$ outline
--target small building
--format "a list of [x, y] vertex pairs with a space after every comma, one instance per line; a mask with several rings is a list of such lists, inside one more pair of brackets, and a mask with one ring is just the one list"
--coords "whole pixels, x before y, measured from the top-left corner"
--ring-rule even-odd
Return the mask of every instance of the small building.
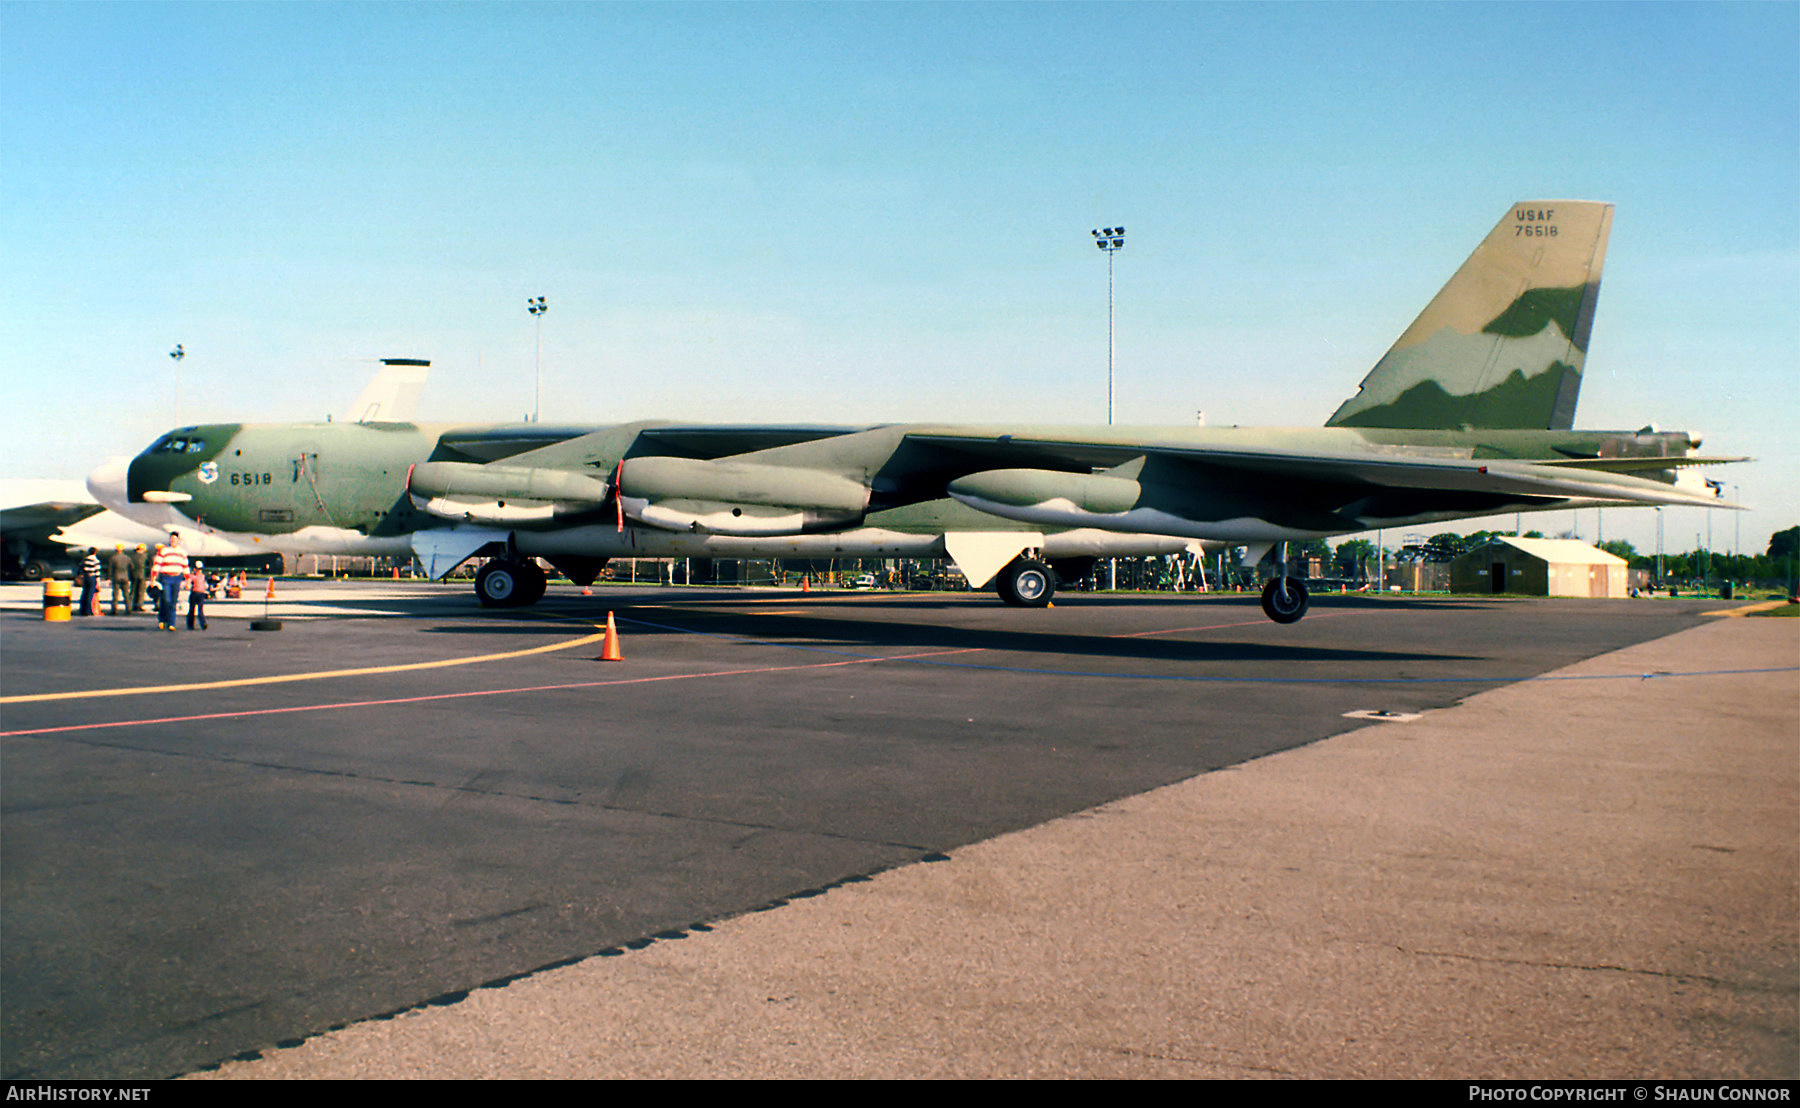
[[1532, 539], [1494, 536], [1486, 544], [1457, 556], [1451, 563], [1451, 587], [1454, 592], [1609, 598], [1629, 596], [1628, 566], [1624, 560], [1581, 541], [1564, 539]]

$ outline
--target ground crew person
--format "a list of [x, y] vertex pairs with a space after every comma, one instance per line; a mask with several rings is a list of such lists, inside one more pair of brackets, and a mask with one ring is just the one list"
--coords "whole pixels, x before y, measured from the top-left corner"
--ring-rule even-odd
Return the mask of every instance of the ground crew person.
[[131, 587], [131, 598], [130, 611], [135, 614], [144, 610], [146, 583], [147, 557], [146, 546], [140, 542], [130, 554], [128, 577]]
[[127, 612], [130, 608], [131, 584], [131, 557], [126, 553], [123, 542], [115, 545], [115, 552], [108, 558], [107, 568], [111, 586], [111, 604], [110, 613], [115, 616], [121, 614], [121, 605]]

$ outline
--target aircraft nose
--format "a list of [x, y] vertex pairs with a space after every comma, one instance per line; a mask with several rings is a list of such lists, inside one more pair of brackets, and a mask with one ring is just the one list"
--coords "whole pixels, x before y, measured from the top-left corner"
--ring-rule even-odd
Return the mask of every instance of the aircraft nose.
[[128, 501], [128, 473], [129, 459], [122, 456], [116, 456], [109, 459], [90, 474], [86, 481], [88, 492], [101, 504], [116, 511]]

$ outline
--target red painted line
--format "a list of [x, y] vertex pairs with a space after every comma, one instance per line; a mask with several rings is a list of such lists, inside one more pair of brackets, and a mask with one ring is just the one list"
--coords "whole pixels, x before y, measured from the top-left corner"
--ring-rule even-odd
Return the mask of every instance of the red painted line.
[[86, 730], [250, 717], [301, 712], [396, 705], [474, 697], [602, 687], [828, 668], [888, 661], [908, 660], [951, 654], [978, 652], [981, 648], [964, 648], [895, 656], [862, 658], [816, 663], [634, 678], [500, 689], [478, 690], [400, 698], [291, 706], [287, 707], [91, 723], [0, 732], [0, 738], [62, 733]]

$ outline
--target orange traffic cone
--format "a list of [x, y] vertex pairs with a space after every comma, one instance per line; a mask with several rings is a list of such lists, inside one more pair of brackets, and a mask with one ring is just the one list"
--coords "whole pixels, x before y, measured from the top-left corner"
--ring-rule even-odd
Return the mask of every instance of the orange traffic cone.
[[607, 619], [602, 655], [599, 660], [604, 661], [623, 661], [613, 614], [609, 611]]
[[275, 595], [275, 581], [272, 576], [268, 579], [265, 597], [266, 600], [272, 600]]
[[810, 580], [809, 576], [803, 576], [802, 583], [802, 593], [810, 593]]

